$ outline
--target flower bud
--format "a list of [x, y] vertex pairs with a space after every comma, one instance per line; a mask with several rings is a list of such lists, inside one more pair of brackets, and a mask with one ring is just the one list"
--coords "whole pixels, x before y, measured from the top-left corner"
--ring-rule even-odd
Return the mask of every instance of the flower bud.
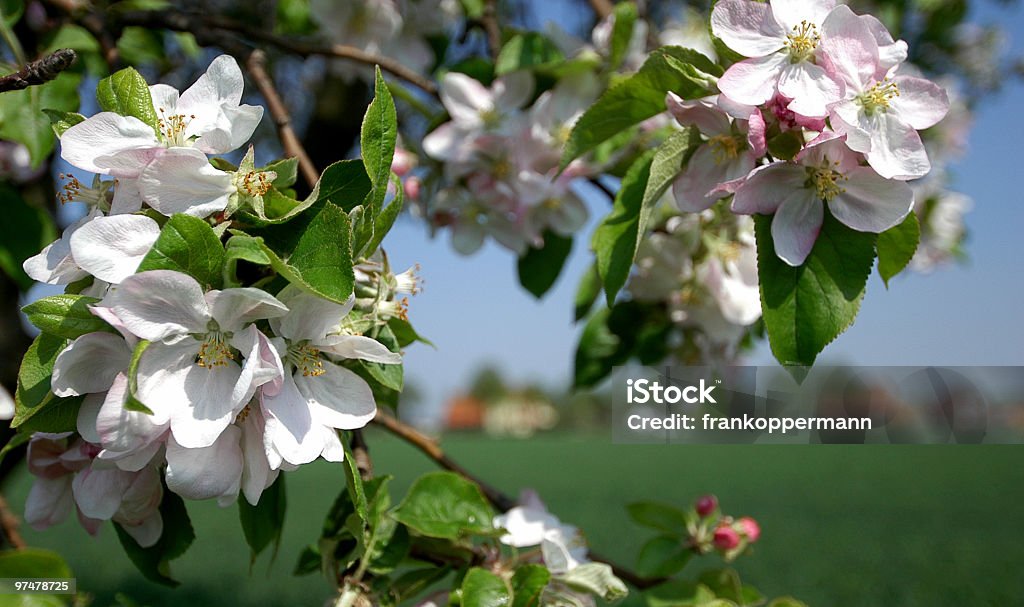
[[421, 180], [415, 176], [410, 176], [403, 183], [405, 197], [413, 201], [419, 201], [421, 189]]
[[760, 535], [761, 531], [759, 524], [752, 517], [743, 517], [738, 520], [738, 525], [749, 543], [753, 543], [757, 541]]
[[728, 551], [737, 547], [740, 543], [741, 539], [739, 534], [732, 526], [725, 524], [721, 524], [715, 531], [713, 537], [713, 542], [716, 548], [722, 551]]
[[695, 503], [695, 508], [698, 515], [702, 518], [706, 518], [716, 510], [718, 506], [718, 504], [716, 496], [712, 494], [708, 494], [698, 498]]

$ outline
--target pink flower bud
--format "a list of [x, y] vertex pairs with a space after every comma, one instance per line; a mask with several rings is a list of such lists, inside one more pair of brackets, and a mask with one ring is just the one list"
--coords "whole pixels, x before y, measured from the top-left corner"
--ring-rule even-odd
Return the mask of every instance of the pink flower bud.
[[721, 524], [715, 531], [713, 537], [713, 542], [716, 548], [723, 551], [731, 550], [737, 547], [740, 543], [741, 539], [739, 534], [731, 525]]
[[407, 199], [414, 201], [418, 200], [420, 195], [421, 185], [420, 179], [414, 176], [409, 176], [404, 182], [404, 192]]
[[708, 494], [698, 498], [695, 503], [695, 508], [698, 515], [703, 518], [707, 517], [717, 509], [718, 504], [716, 496], [712, 494]]
[[752, 517], [743, 517], [738, 520], [738, 524], [741, 530], [749, 542], [753, 543], [757, 541], [760, 535], [761, 531], [759, 524]]

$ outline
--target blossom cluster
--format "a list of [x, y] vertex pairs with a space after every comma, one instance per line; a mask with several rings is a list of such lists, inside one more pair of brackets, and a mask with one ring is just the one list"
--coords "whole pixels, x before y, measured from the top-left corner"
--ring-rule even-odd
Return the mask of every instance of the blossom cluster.
[[568, 237], [583, 226], [587, 217], [586, 207], [573, 188], [574, 179], [589, 174], [589, 166], [578, 161], [559, 174], [561, 149], [575, 120], [597, 96], [599, 85], [594, 74], [582, 73], [564, 78], [552, 89], [541, 94], [528, 108], [524, 107], [534, 97], [534, 76], [526, 71], [516, 71], [497, 78], [489, 88], [468, 75], [450, 71], [443, 77], [440, 87], [441, 99], [451, 119], [434, 130], [423, 141], [423, 150], [430, 158], [443, 163], [443, 184], [433, 197], [432, 216], [433, 224], [451, 228], [453, 246], [464, 255], [475, 252], [489, 236], [507, 248], [521, 255], [529, 246], [540, 246], [545, 229]]
[[[241, 105], [242, 75], [234, 60], [223, 55], [183, 94], [161, 83], [148, 88], [159, 120], [156, 128], [135, 117], [104, 111], [69, 127], [60, 138], [62, 159], [77, 169], [98, 174], [90, 187], [71, 177], [61, 200], [86, 202], [90, 211], [65, 231], [63, 237], [23, 264], [27, 273], [40, 282], [69, 285], [67, 292], [92, 296], [87, 309], [106, 324], [69, 341], [53, 362], [50, 390], [55, 398], [81, 398], [75, 432], [34, 434], [28, 448], [29, 468], [37, 478], [26, 503], [25, 519], [37, 529], [55, 524], [75, 510], [84, 527], [94, 533], [102, 520], [114, 520], [142, 546], [154, 545], [163, 530], [159, 508], [165, 488], [189, 499], [215, 499], [224, 506], [241, 495], [253, 505], [281, 473], [320, 458], [339, 462], [345, 455], [338, 431], [363, 427], [376, 415], [376, 402], [370, 385], [343, 361], [401, 365], [402, 355], [365, 334], [394, 317], [404, 318], [406, 304], [395, 297], [417, 290], [415, 274], [392, 274], [383, 255], [373, 256], [356, 269], [356, 292], [342, 304], [289, 285], [272, 293], [263, 286], [208, 287], [189, 274], [171, 269], [138, 270], [171, 216], [205, 217], [218, 235], [231, 225], [223, 219], [239, 202], [266, 193], [276, 176], [272, 171], [217, 169], [208, 155], [230, 152], [248, 140], [262, 116], [262, 108]], [[241, 166], [252, 166], [251, 152]]]

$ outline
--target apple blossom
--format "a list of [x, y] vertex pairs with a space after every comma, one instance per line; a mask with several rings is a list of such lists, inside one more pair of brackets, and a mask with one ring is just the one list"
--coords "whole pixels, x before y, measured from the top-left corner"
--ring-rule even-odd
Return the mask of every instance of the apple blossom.
[[854, 230], [877, 233], [893, 227], [906, 217], [913, 205], [913, 191], [904, 183], [885, 179], [870, 168], [859, 165], [857, 157], [845, 147], [842, 139], [833, 135], [821, 136], [797, 155], [796, 162], [776, 162], [756, 168], [736, 192], [731, 207], [738, 214], [774, 213], [771, 229], [777, 255], [789, 265], [798, 266], [802, 264], [813, 247], [821, 227], [825, 205], [838, 220]]

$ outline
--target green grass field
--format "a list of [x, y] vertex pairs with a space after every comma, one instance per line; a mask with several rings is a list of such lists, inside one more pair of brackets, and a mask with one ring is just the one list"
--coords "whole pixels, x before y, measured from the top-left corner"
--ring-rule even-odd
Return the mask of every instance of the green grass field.
[[[764, 531], [755, 553], [737, 562], [741, 575], [768, 595], [791, 594], [816, 607], [870, 606], [875, 607], [1007, 606], [1024, 604], [1021, 568], [1024, 563], [1024, 450], [1010, 446], [618, 446], [603, 437], [578, 438], [547, 436], [527, 441], [504, 441], [475, 436], [454, 436], [445, 441], [448, 451], [465, 465], [512, 494], [522, 487], [535, 487], [559, 516], [584, 528], [594, 549], [631, 565], [646, 534], [630, 523], [622, 506], [634, 500], [649, 499], [685, 503], [700, 493], [714, 491], [728, 513], [754, 515]], [[94, 593], [104, 607], [118, 590], [147, 605], [320, 605], [331, 590], [321, 578], [289, 576], [300, 548], [317, 536], [322, 517], [344, 481], [341, 468], [320, 463], [289, 474], [288, 516], [280, 553], [273, 565], [265, 554], [251, 570], [235, 507], [221, 510], [213, 502], [189, 505], [198, 540], [173, 569], [182, 586], [172, 591], [146, 582], [135, 572], [108, 526], [93, 540], [72, 521], [42, 533], [25, 528], [25, 539], [31, 544], [63, 552], [77, 576], [79, 588]], [[415, 476], [433, 468], [420, 454], [393, 439], [372, 432], [370, 439], [377, 471], [394, 474], [393, 495], [397, 499]], [[19, 511], [28, 489], [28, 475], [23, 471], [5, 491]], [[691, 562], [689, 572], [715, 565], [714, 558]]]

